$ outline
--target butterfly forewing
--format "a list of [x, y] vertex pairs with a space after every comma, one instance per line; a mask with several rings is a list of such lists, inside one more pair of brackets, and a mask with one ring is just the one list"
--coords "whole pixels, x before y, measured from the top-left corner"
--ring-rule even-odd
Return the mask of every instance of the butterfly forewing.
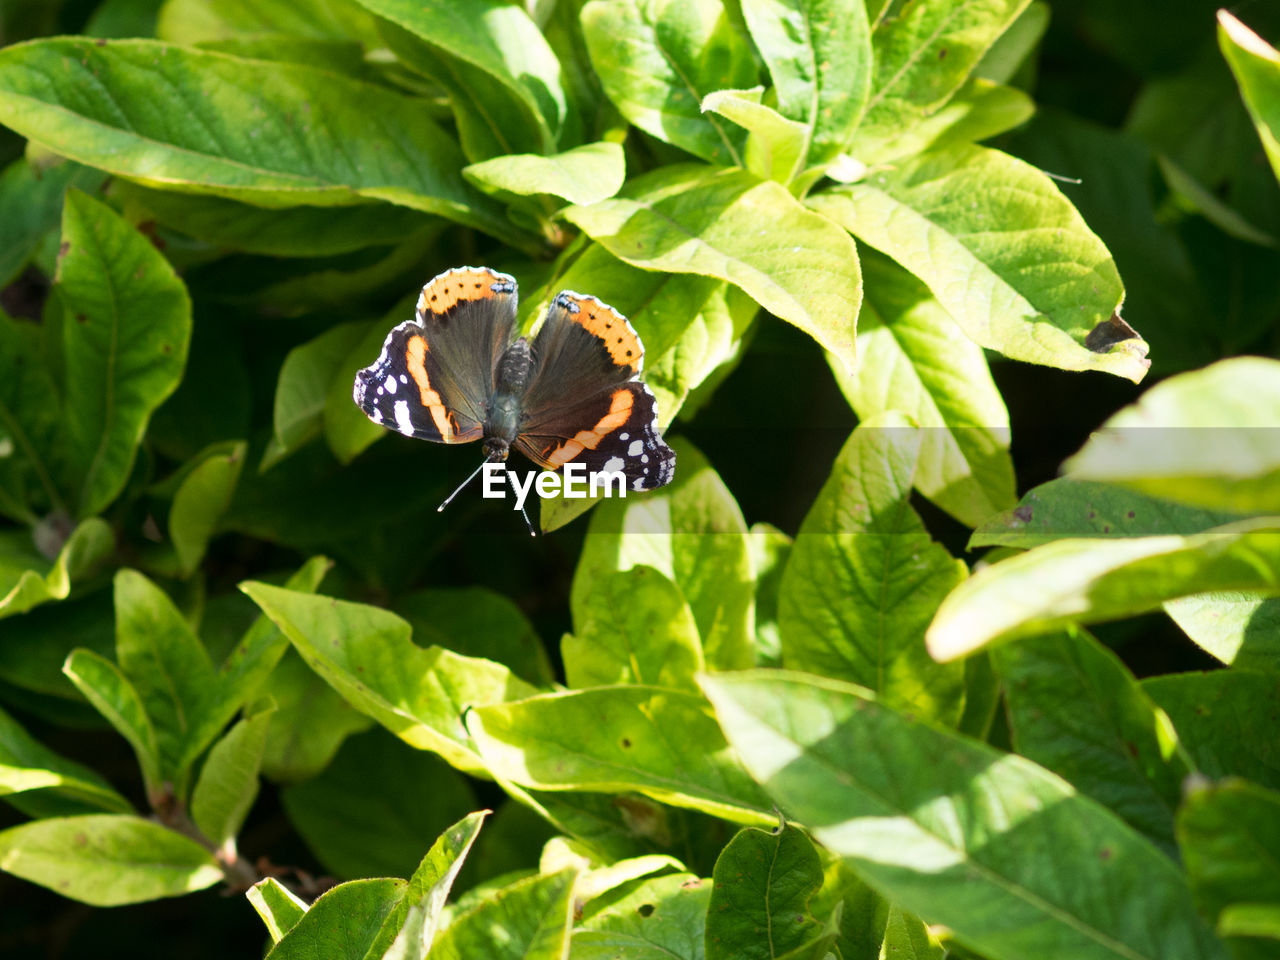
[[512, 277], [484, 268], [459, 268], [439, 275], [424, 287], [418, 299], [415, 318], [392, 329], [377, 361], [357, 374], [353, 399], [371, 419], [407, 435], [438, 442], [459, 443], [480, 439], [497, 362], [512, 337], [516, 312], [516, 284]]
[[623, 472], [631, 489], [649, 489], [669, 482], [674, 470], [674, 452], [663, 443], [656, 422], [656, 401], [646, 386], [637, 379], [643, 364], [643, 345], [626, 318], [598, 299], [566, 291], [556, 296], [535, 339], [532, 350], [534, 367], [525, 401], [525, 422], [515, 446], [544, 468], [556, 469], [571, 461], [583, 464], [589, 472]]

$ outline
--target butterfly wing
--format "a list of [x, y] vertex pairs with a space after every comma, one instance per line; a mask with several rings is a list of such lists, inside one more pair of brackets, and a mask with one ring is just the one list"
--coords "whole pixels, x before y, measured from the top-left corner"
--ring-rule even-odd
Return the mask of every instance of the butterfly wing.
[[482, 437], [487, 403], [493, 392], [496, 363], [512, 337], [516, 313], [516, 284], [513, 277], [484, 268], [465, 267], [444, 272], [425, 285], [418, 300], [414, 319], [398, 325], [389, 333], [377, 362], [357, 372], [353, 394], [356, 404], [374, 421], [413, 437], [447, 443], [468, 442]]
[[629, 489], [642, 490], [663, 486], [674, 477], [675, 454], [663, 441], [658, 428], [656, 400], [646, 385], [637, 379], [643, 366], [643, 346], [633, 327], [614, 309], [592, 297], [565, 291], [557, 295], [532, 345], [533, 370], [524, 401], [525, 420], [514, 446], [543, 468], [556, 469], [569, 462], [583, 463], [588, 472], [623, 472]]

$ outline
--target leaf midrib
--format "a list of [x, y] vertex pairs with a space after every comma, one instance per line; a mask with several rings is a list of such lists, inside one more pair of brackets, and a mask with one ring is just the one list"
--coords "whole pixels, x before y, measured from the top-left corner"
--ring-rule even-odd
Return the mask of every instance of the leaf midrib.
[[78, 509], [82, 511], [85, 502], [89, 501], [89, 495], [108, 447], [116, 417], [114, 402], [115, 396], [115, 377], [117, 361], [119, 333], [119, 303], [115, 281], [103, 250], [101, 239], [91, 217], [83, 216], [85, 239], [92, 242], [91, 251], [97, 262], [103, 266], [101, 273], [103, 286], [107, 292], [110, 304], [110, 345], [106, 359], [104, 413], [103, 423], [97, 449], [91, 460], [82, 483]]

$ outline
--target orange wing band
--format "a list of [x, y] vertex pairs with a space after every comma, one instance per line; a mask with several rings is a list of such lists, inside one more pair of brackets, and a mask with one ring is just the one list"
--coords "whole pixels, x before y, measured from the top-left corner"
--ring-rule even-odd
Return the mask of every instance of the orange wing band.
[[547, 465], [555, 469], [570, 461], [577, 456], [585, 449], [595, 449], [606, 436], [626, 423], [630, 415], [634, 401], [632, 393], [626, 389], [619, 389], [613, 393], [609, 412], [599, 420], [591, 430], [580, 431], [571, 439], [552, 450], [547, 456]]
[[422, 336], [413, 336], [408, 340], [406, 348], [406, 361], [409, 373], [419, 389], [421, 402], [429, 411], [437, 429], [445, 442], [452, 441], [455, 432], [442, 398], [432, 387], [425, 366], [425, 358], [428, 348], [426, 341]]
[[626, 319], [612, 307], [593, 297], [570, 293], [566, 291], [558, 296], [577, 307], [577, 312], [572, 314], [572, 321], [603, 341], [612, 359], [617, 365], [639, 367], [644, 352], [639, 337]]

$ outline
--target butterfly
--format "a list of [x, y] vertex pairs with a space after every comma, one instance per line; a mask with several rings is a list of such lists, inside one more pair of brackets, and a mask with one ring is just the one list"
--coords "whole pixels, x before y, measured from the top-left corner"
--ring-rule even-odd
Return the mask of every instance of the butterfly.
[[674, 479], [675, 453], [661, 438], [655, 397], [642, 379], [643, 345], [627, 318], [594, 297], [563, 290], [554, 297], [532, 341], [516, 334], [517, 286], [514, 277], [483, 267], [461, 267], [444, 272], [423, 286], [413, 319], [392, 328], [375, 363], [357, 372], [352, 397], [371, 420], [408, 436], [451, 444], [482, 440], [485, 462], [504, 462], [514, 448], [544, 469], [555, 470], [570, 462], [583, 464], [588, 473], [623, 473], [629, 491], [659, 488]]

